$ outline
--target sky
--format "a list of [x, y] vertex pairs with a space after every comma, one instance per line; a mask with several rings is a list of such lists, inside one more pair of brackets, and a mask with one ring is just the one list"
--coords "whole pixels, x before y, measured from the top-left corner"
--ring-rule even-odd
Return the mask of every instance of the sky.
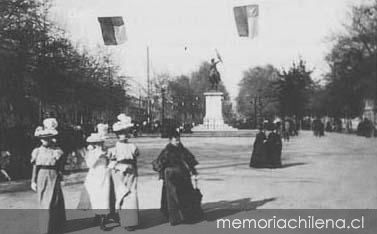
[[[151, 62], [151, 77], [164, 72], [173, 75], [189, 74], [197, 69], [202, 62], [208, 61], [215, 56], [216, 48], [223, 58], [224, 62], [218, 66], [223, 81], [232, 98], [237, 97], [240, 82], [244, 71], [252, 67], [271, 64], [279, 69], [289, 67], [293, 61], [302, 58], [307, 61], [309, 68], [314, 68], [313, 78], [319, 80], [329, 69], [324, 59], [331, 47], [331, 35], [342, 30], [342, 24], [347, 21], [350, 7], [367, 0], [185, 0], [54, 0], [50, 13], [50, 18], [67, 31], [67, 36], [79, 47], [84, 47], [91, 53], [96, 54], [100, 50], [105, 50], [113, 55], [113, 62], [121, 66], [121, 74], [132, 77], [134, 81], [135, 90], [140, 90], [138, 86], [146, 85], [147, 70], [146, 49], [149, 45]], [[238, 37], [233, 12], [233, 7], [258, 3], [259, 7], [259, 35], [254, 39]], [[116, 46], [104, 46], [100, 28], [97, 18], [105, 16], [122, 16], [125, 22], [127, 37], [126, 43]]]

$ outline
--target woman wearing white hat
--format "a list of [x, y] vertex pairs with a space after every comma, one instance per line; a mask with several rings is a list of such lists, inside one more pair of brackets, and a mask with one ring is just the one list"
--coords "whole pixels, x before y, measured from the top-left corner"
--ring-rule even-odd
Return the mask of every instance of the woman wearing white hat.
[[104, 141], [104, 137], [99, 133], [93, 133], [86, 139], [89, 144], [88, 151], [86, 157], [86, 162], [89, 169], [84, 185], [89, 195], [91, 206], [100, 222], [100, 226], [101, 230], [106, 230], [105, 221], [110, 208], [110, 182], [111, 172], [108, 166], [109, 159], [108, 161], [107, 152], [103, 148]]
[[31, 186], [33, 190], [37, 192], [40, 206], [45, 211], [41, 211], [40, 223], [41, 233], [62, 233], [66, 219], [64, 200], [60, 183], [61, 181], [61, 170], [63, 165], [61, 161], [63, 151], [54, 144], [55, 140], [54, 137], [59, 134], [56, 129], [58, 125], [56, 119], [50, 118], [43, 121], [43, 127], [38, 127], [35, 132], [35, 136], [41, 140], [41, 146], [34, 149], [32, 153], [31, 163], [33, 164], [33, 169], [32, 182]]
[[133, 144], [128, 142], [128, 133], [133, 125], [131, 122], [131, 118], [121, 113], [118, 117], [118, 121], [113, 126], [113, 131], [117, 134], [118, 140], [115, 146], [109, 150], [110, 156], [112, 160], [109, 167], [113, 168], [112, 177], [113, 177], [116, 199], [116, 208], [119, 212], [120, 224], [125, 227], [128, 231], [134, 231], [139, 222], [138, 209], [137, 184], [137, 158], [139, 154], [138, 148]]

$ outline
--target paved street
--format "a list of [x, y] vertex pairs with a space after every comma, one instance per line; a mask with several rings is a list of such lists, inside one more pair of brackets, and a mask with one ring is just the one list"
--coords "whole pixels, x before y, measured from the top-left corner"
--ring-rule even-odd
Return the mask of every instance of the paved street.
[[[200, 187], [204, 195], [203, 202], [205, 210], [215, 207], [225, 209], [225, 208], [240, 209], [244, 207], [263, 209], [320, 208], [342, 208], [352, 209], [377, 208], [377, 167], [377, 138], [371, 139], [351, 135], [335, 134], [328, 134], [322, 138], [315, 138], [311, 132], [301, 132], [299, 137], [292, 138], [291, 142], [283, 144], [283, 169], [249, 169], [248, 164], [250, 157], [252, 139], [248, 138], [182, 138], [183, 143], [197, 156], [200, 163], [199, 171], [200, 175]], [[133, 140], [140, 147], [142, 154], [139, 162], [141, 169], [139, 181], [139, 200], [141, 209], [152, 209], [159, 208], [161, 182], [157, 180], [157, 176], [152, 170], [150, 164], [153, 158], [157, 156], [167, 140], [156, 138], [139, 138]], [[30, 191], [0, 194], [0, 208], [23, 209], [37, 208], [36, 194]], [[82, 183], [63, 187], [67, 209], [74, 209], [78, 204]]]
[[[199, 159], [200, 185], [204, 194], [203, 202], [205, 203], [223, 200], [250, 199], [254, 200], [273, 199], [273, 201], [264, 204], [262, 208], [377, 208], [377, 168], [377, 140], [350, 135], [336, 134], [328, 134], [322, 138], [314, 138], [310, 132], [301, 132], [300, 136], [294, 138], [288, 143], [284, 143], [282, 156], [284, 167], [280, 169], [249, 169], [248, 164], [250, 156], [252, 139], [246, 138], [183, 138], [183, 142]], [[159, 207], [160, 191], [160, 182], [151, 168], [151, 162], [158, 154], [168, 140], [156, 138], [138, 138], [132, 140], [140, 147], [142, 154], [139, 161], [140, 168], [139, 189], [140, 204], [141, 208], [155, 208]], [[0, 194], [0, 208], [37, 208], [36, 196], [32, 191]], [[64, 191], [67, 208], [75, 208], [78, 202], [82, 183], [64, 187]]]

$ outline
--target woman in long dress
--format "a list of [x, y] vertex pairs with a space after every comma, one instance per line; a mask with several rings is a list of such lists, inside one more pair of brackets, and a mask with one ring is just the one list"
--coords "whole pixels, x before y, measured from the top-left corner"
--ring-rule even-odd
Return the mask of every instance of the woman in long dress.
[[100, 230], [106, 230], [105, 221], [106, 223], [106, 217], [109, 213], [110, 207], [110, 182], [111, 172], [108, 166], [109, 161], [107, 156], [107, 152], [103, 148], [104, 138], [100, 134], [96, 133], [90, 135], [87, 139], [88, 144], [89, 142], [88, 151], [86, 157], [86, 163], [89, 169], [84, 185], [88, 193], [91, 206], [95, 214], [97, 219], [99, 219], [100, 225]]
[[193, 206], [195, 202], [194, 199], [194, 189], [191, 180], [191, 175], [197, 175], [195, 168], [198, 163], [194, 156], [183, 145], [180, 141], [180, 137], [178, 132], [175, 131], [169, 135], [169, 143], [160, 154], [157, 159], [153, 161], [153, 169], [159, 172], [160, 177], [163, 181], [161, 200], [161, 212], [168, 218], [171, 225], [176, 225], [185, 222], [190, 222], [202, 215], [201, 207], [200, 210], [195, 210]]
[[43, 121], [44, 127], [39, 127], [36, 129], [35, 136], [39, 138], [41, 142], [41, 146], [33, 150], [32, 153], [31, 163], [33, 164], [33, 169], [32, 182], [31, 186], [33, 190], [37, 192], [39, 203], [41, 209], [40, 224], [41, 233], [63, 233], [64, 225], [66, 220], [64, 199], [60, 183], [62, 176], [61, 172], [63, 164], [61, 161], [63, 153], [61, 149], [55, 146], [54, 141], [55, 143], [54, 137], [59, 133], [55, 130], [58, 122], [54, 119], [47, 119]]
[[256, 168], [263, 167], [267, 164], [266, 149], [265, 144], [264, 144], [266, 140], [267, 139], [262, 126], [260, 126], [259, 129], [259, 131], [256, 136], [254, 141], [252, 154], [249, 166], [252, 167]]
[[281, 137], [276, 131], [276, 127], [274, 124], [270, 124], [267, 128], [270, 132], [267, 137], [267, 139], [265, 143], [267, 158], [268, 156], [268, 168], [278, 168], [282, 166], [281, 158], [282, 150], [282, 142]]
[[129, 231], [134, 231], [139, 223], [137, 184], [137, 158], [139, 155], [139, 151], [136, 145], [128, 141], [128, 133], [133, 125], [131, 122], [131, 118], [121, 113], [118, 117], [118, 121], [113, 126], [113, 131], [117, 134], [118, 140], [113, 148], [109, 149], [109, 154], [112, 161], [111, 162], [109, 167], [113, 169], [112, 172], [116, 201], [115, 206], [119, 213], [119, 218], [120, 224], [126, 228]]

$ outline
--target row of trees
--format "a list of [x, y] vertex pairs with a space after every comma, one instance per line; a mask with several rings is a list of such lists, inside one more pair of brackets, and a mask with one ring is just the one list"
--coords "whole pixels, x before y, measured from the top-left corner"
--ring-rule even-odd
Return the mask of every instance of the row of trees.
[[243, 78], [240, 83], [240, 91], [237, 100], [237, 109], [239, 114], [246, 119], [252, 119], [255, 123], [262, 118], [272, 119], [276, 116], [288, 116], [300, 119], [305, 115], [311, 112], [312, 107], [311, 102], [316, 85], [311, 76], [312, 71], [308, 69], [304, 61], [301, 58], [297, 63], [293, 63], [289, 69], [280, 71], [271, 65], [267, 65], [263, 67], [258, 66], [245, 72]]
[[377, 89], [377, 16], [377, 0], [371, 2], [373, 3], [352, 7], [350, 14], [350, 21], [345, 25], [344, 32], [340, 33], [332, 38], [334, 42], [332, 49], [326, 58], [331, 70], [326, 76], [327, 82], [326, 86], [320, 91], [323, 102], [318, 112], [322, 114], [328, 114], [332, 116], [354, 117], [359, 116], [362, 112], [364, 99], [376, 99]]
[[68, 123], [88, 122], [93, 117], [95, 112], [118, 112], [125, 103], [124, 85], [126, 81], [116, 79], [117, 67], [111, 65], [109, 54], [103, 53], [99, 56], [93, 56], [85, 52], [79, 52], [66, 37], [64, 32], [48, 20], [47, 15], [49, 6], [36, 0], [2, 0], [0, 4], [0, 109], [0, 123], [1, 129], [9, 128], [19, 125], [34, 125], [38, 123], [46, 112], [52, 111], [58, 113], [60, 119]]
[[117, 79], [117, 67], [112, 65], [110, 56], [105, 53], [95, 56], [77, 49], [67, 38], [65, 32], [48, 20], [49, 1], [29, 0], [0, 0], [0, 150], [8, 150], [13, 154], [10, 169], [12, 178], [27, 178], [30, 174], [30, 153], [35, 143], [32, 137], [35, 126], [41, 124], [42, 119], [50, 115], [58, 118], [61, 132], [60, 139], [63, 149], [70, 145], [66, 143], [72, 138], [72, 134], [65, 136], [69, 130], [68, 125], [73, 124], [86, 124], [90, 125], [99, 121], [107, 120], [114, 117], [126, 103], [124, 87], [126, 81]]
[[287, 69], [279, 70], [270, 65], [252, 68], [245, 72], [240, 84], [240, 90], [237, 100], [237, 110], [244, 119], [256, 119], [256, 113], [267, 118], [275, 116], [295, 116], [298, 120], [305, 116], [328, 116], [336, 118], [351, 118], [363, 115], [364, 99], [371, 99], [376, 100], [377, 92], [377, 76], [376, 72], [377, 66], [377, 0], [371, 4], [352, 7], [350, 15], [351, 22], [346, 24], [344, 32], [332, 37], [334, 45], [326, 58], [330, 68], [330, 72], [324, 76], [325, 84], [321, 85], [313, 81], [311, 77], [312, 70], [308, 68], [302, 58]]

